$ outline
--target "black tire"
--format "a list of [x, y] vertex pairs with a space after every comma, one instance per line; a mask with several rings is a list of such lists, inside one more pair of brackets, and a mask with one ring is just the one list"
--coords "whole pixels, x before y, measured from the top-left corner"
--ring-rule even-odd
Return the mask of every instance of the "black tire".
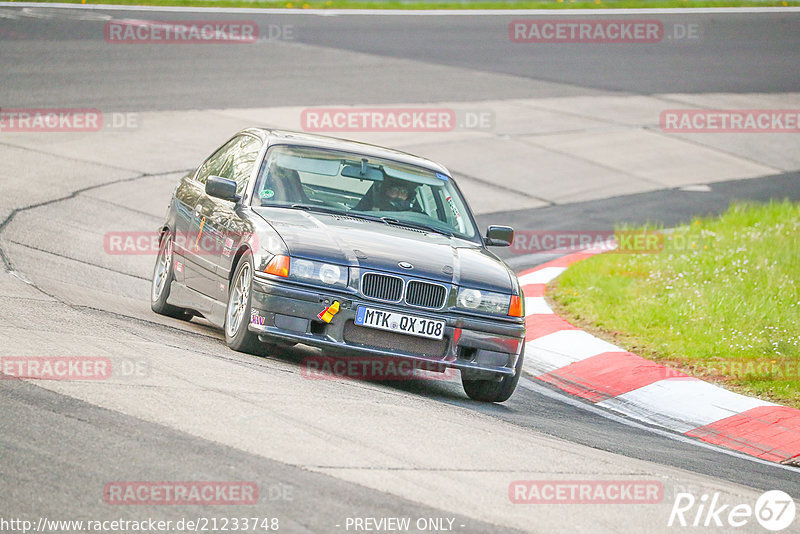
[[153, 275], [151, 281], [151, 308], [155, 313], [183, 320], [190, 320], [193, 316], [192, 312], [186, 309], [174, 306], [167, 303], [170, 292], [171, 284], [174, 279], [173, 266], [173, 249], [174, 245], [173, 238], [171, 233], [165, 233], [161, 240], [159, 251], [153, 271]]
[[467, 395], [473, 400], [485, 402], [503, 402], [509, 399], [514, 392], [518, 383], [521, 374], [524, 357], [524, 345], [522, 350], [515, 366], [515, 374], [512, 376], [505, 376], [500, 381], [490, 380], [465, 380], [462, 373], [462, 385]]
[[256, 354], [263, 350], [264, 346], [259, 340], [258, 335], [247, 330], [250, 323], [252, 280], [254, 270], [252, 254], [248, 251], [241, 257], [229, 287], [229, 294], [225, 314], [225, 322], [224, 327], [226, 342], [229, 348], [241, 352]]

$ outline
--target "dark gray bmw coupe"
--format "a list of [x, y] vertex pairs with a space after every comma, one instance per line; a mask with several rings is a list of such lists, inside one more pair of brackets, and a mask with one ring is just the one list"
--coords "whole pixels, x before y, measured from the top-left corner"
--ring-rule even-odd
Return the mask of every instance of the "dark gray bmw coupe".
[[239, 132], [199, 166], [180, 180], [171, 200], [166, 220], [160, 229], [160, 246], [152, 280], [151, 307], [157, 313], [185, 319], [200, 315], [224, 330], [227, 344], [236, 351], [254, 352], [262, 345], [310, 345], [337, 356], [384, 357], [460, 370], [464, 390], [472, 399], [502, 403], [512, 395], [521, 373], [525, 333], [524, 301], [515, 273], [485, 247], [509, 245], [513, 239], [512, 228], [492, 225], [482, 237], [467, 204], [447, 169], [429, 160], [377, 146], [307, 134], [252, 128]]

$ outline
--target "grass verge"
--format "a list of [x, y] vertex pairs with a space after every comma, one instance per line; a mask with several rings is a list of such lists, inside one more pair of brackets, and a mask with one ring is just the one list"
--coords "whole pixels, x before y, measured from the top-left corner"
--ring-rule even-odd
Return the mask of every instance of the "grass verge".
[[64, 3], [118, 5], [202, 7], [311, 9], [395, 9], [418, 10], [467, 9], [620, 9], [642, 8], [769, 7], [779, 7], [800, 6], [800, 0], [507, 0], [503, 1], [491, 0], [433, 0], [429, 1], [411, 0], [304, 0], [292, 1], [258, 0], [69, 0], [38, 0], [47, 3]]
[[[719, 218], [699, 218], [664, 236], [654, 253], [607, 253], [592, 257], [569, 268], [547, 292], [555, 310], [574, 324], [641, 356], [666, 364], [703, 379], [721, 383], [729, 389], [800, 408], [800, 204], [785, 201], [766, 204], [735, 203]], [[633, 230], [653, 233], [653, 227]]]

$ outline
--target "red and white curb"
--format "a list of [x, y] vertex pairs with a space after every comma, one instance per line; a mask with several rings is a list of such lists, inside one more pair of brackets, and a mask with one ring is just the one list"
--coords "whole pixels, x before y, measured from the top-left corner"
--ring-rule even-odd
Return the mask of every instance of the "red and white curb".
[[775, 462], [800, 463], [800, 410], [741, 395], [645, 359], [578, 329], [552, 311], [544, 297], [546, 284], [556, 278], [571, 264], [609, 249], [601, 247], [567, 255], [520, 273], [519, 278], [525, 298], [527, 331], [524, 370], [535, 378], [553, 385], [570, 394], [638, 420], [663, 427], [700, 440]]

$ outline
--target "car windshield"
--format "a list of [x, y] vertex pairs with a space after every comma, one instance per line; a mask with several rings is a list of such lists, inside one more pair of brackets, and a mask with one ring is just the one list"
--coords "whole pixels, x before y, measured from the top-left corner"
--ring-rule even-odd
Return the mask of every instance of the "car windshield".
[[253, 197], [253, 204], [257, 206], [279, 206], [322, 211], [376, 219], [387, 223], [431, 230], [449, 235], [472, 239], [477, 235], [476, 228], [465, 206], [465, 202], [449, 177], [431, 170], [394, 161], [317, 148], [290, 146], [273, 146], [269, 151], [260, 171]]

